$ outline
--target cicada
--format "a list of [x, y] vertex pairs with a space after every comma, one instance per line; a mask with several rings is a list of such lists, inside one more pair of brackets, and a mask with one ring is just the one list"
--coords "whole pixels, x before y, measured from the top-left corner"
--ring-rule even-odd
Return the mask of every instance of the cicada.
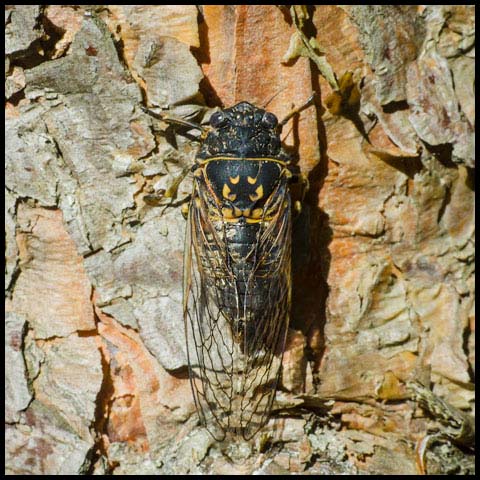
[[291, 298], [291, 248], [292, 208], [288, 184], [296, 179], [290, 157], [281, 145], [280, 133], [283, 122], [279, 123], [275, 115], [246, 102], [213, 113], [193, 167], [194, 185], [188, 210], [184, 268], [184, 316], [190, 377], [195, 404], [202, 423], [216, 440], [223, 440], [229, 432], [250, 439], [268, 420], [278, 384], [288, 327]]

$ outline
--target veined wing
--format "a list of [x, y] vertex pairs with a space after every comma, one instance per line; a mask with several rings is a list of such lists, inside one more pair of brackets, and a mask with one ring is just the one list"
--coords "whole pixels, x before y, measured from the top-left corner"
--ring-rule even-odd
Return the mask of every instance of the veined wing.
[[[289, 199], [286, 185], [280, 184], [264, 208], [264, 218], [255, 225], [226, 222], [219, 213], [219, 208], [197, 187], [193, 193], [189, 214], [184, 277], [184, 311], [192, 389], [201, 420], [217, 440], [222, 440], [227, 432], [239, 433], [249, 439], [267, 422], [275, 394], [288, 324], [290, 297], [290, 240], [291, 220]], [[248, 228], [251, 239], [248, 254], [239, 258], [235, 239], [241, 228]]]

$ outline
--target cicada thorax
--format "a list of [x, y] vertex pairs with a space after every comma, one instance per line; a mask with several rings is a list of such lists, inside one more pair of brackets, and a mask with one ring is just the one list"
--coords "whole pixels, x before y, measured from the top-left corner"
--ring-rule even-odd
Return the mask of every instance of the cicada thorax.
[[197, 407], [204, 422], [217, 427], [223, 432], [234, 431], [248, 438], [267, 421], [274, 397], [288, 325], [290, 294], [290, 247], [291, 226], [288, 159], [281, 148], [275, 116], [244, 102], [211, 118], [211, 124], [214, 128], [205, 140], [200, 150], [194, 175], [195, 183], [189, 214], [192, 254], [192, 274], [187, 274], [186, 322], [195, 346], [193, 358], [189, 359], [191, 369], [201, 381], [192, 383]]

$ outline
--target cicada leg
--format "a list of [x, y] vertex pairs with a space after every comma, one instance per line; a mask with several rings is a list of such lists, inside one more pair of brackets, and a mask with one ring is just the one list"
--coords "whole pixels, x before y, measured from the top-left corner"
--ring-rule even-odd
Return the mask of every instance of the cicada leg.
[[313, 92], [311, 96], [304, 103], [287, 114], [281, 122], [279, 122], [279, 127], [280, 131], [281, 131], [284, 125], [293, 117], [305, 109], [314, 104], [314, 101], [316, 97], [316, 92]]
[[306, 194], [309, 189], [309, 182], [308, 177], [305, 173], [301, 172], [297, 174], [292, 174], [292, 176], [289, 183], [298, 188], [300, 191], [298, 195], [300, 198], [295, 200], [293, 203], [293, 211], [296, 217], [300, 215]]
[[192, 166], [188, 165], [184, 167], [179, 175], [175, 177], [169, 186], [163, 194], [163, 197], [172, 199], [172, 201], [176, 199], [179, 187], [188, 174], [191, 170]]
[[195, 122], [189, 121], [166, 112], [156, 112], [152, 110], [145, 107], [141, 106], [141, 108], [144, 112], [153, 117], [161, 120], [165, 122], [190, 128], [199, 130], [203, 133], [208, 133], [208, 127], [203, 126]]
[[[147, 195], [143, 198], [145, 202], [152, 206], [159, 206], [163, 204], [164, 208], [162, 210], [161, 215], [169, 207], [173, 206], [177, 198], [178, 190], [181, 184], [192, 169], [192, 165], [186, 165], [182, 170], [179, 175], [175, 176], [167, 189], [158, 191], [154, 194]], [[186, 219], [186, 215], [183, 210], [186, 208], [188, 214], [188, 204], [183, 202], [182, 207], [182, 214]], [[169, 200], [165, 205], [163, 202], [165, 199]]]
[[[293, 211], [296, 216], [300, 215], [305, 196], [309, 188], [309, 181], [307, 175], [301, 172], [295, 171], [295, 166], [291, 165], [289, 167], [291, 176], [289, 182], [289, 183], [297, 188], [294, 189], [300, 188], [300, 194], [295, 196], [301, 197], [293, 202]], [[280, 132], [290, 119], [302, 111], [315, 103], [316, 92], [313, 92], [311, 96], [300, 106], [291, 110], [278, 125]]]
[[[183, 168], [179, 175], [175, 176], [167, 189], [158, 191], [155, 194], [147, 195], [143, 198], [147, 203], [153, 206], [159, 206], [164, 199], [171, 199], [164, 207], [161, 213], [163, 214], [166, 209], [174, 204], [177, 197], [179, 187], [190, 171], [194, 168], [195, 164], [189, 164]], [[166, 112], [157, 112], [142, 106], [141, 109], [147, 114], [166, 123], [198, 130], [201, 130], [200, 142], [208, 135], [209, 128], [194, 122], [176, 116]], [[188, 211], [188, 204], [184, 203], [182, 205], [182, 215], [186, 218]]]

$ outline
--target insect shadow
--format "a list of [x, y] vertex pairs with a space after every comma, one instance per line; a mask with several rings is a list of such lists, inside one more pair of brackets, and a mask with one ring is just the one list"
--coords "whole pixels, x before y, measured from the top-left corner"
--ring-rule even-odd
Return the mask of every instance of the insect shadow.
[[[318, 382], [317, 373], [324, 353], [325, 341], [326, 306], [329, 290], [327, 281], [331, 262], [329, 247], [333, 237], [333, 232], [329, 224], [329, 215], [319, 207], [319, 195], [328, 173], [328, 159], [326, 153], [326, 138], [321, 117], [323, 107], [316, 101], [317, 131], [320, 156], [319, 162], [308, 174], [308, 183], [309, 187], [304, 196], [300, 213], [294, 217], [292, 228], [292, 297], [290, 317], [290, 329], [302, 332], [306, 339], [305, 358], [303, 376], [300, 382], [304, 389], [309, 387], [305, 385], [307, 375], [306, 366], [308, 361], [312, 370], [314, 387]], [[298, 151], [301, 139], [299, 132], [300, 114], [293, 117], [291, 132], [293, 140], [292, 145], [285, 147], [292, 156], [294, 163], [299, 163]]]

